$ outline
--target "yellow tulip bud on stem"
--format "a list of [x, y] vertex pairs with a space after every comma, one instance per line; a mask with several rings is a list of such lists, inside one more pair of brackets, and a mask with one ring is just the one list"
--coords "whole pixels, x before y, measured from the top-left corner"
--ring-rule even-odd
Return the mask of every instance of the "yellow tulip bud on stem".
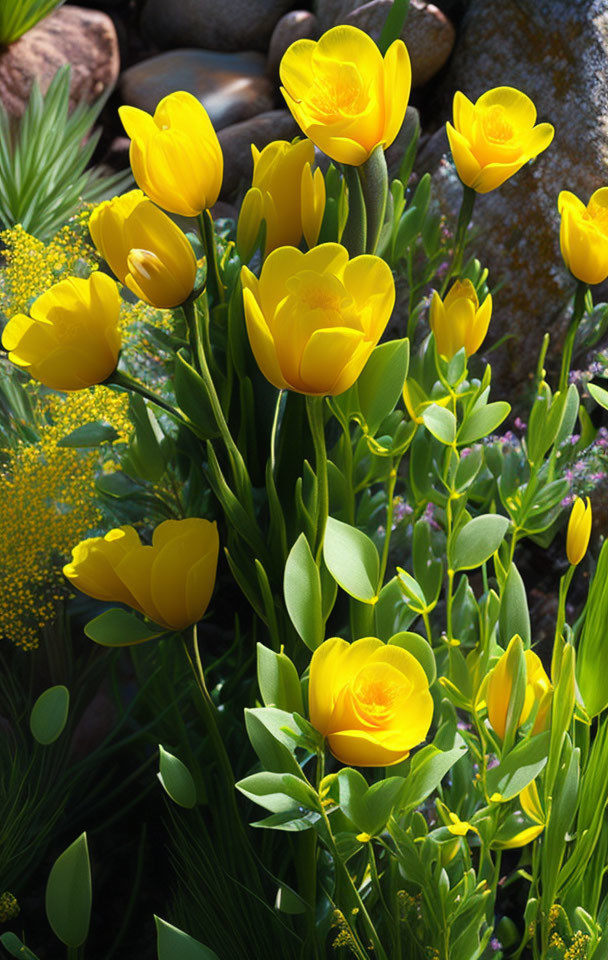
[[592, 512], [589, 497], [584, 500], [576, 496], [571, 512], [567, 529], [566, 550], [568, 560], [570, 564], [568, 571], [560, 580], [558, 605], [551, 668], [553, 684], [557, 683], [559, 678], [564, 647], [563, 629], [565, 623], [567, 594], [577, 565], [582, 561], [587, 550], [590, 537], [592, 521]]

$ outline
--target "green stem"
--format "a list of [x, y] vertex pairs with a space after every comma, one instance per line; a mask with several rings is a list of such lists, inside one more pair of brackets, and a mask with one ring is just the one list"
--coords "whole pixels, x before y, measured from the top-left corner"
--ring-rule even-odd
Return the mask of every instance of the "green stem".
[[315, 453], [315, 470], [318, 487], [315, 558], [318, 566], [321, 560], [323, 543], [328, 514], [329, 502], [327, 466], [327, 457], [325, 439], [325, 398], [316, 396], [306, 396], [306, 407]]
[[367, 244], [367, 216], [364, 196], [358, 168], [345, 164], [343, 168], [344, 176], [348, 190], [348, 217], [341, 240], [342, 245], [346, 247], [351, 258], [365, 253]]
[[212, 215], [205, 209], [199, 217], [199, 221], [201, 232], [201, 237], [205, 253], [207, 269], [206, 287], [210, 305], [225, 302], [225, 289], [220, 276]]
[[347, 520], [351, 525], [355, 525], [355, 493], [353, 481], [353, 456], [350, 423], [346, 418], [341, 423], [343, 431], [342, 444], [343, 442], [343, 468], [346, 484], [346, 496], [347, 500], [346, 504]]
[[104, 385], [115, 385], [132, 392], [137, 393], [145, 399], [162, 409], [178, 422], [186, 426], [200, 439], [204, 439], [201, 433], [198, 429], [179, 409], [172, 406], [168, 401], [151, 391], [124, 371], [116, 369], [111, 376], [104, 381]]
[[463, 196], [458, 219], [455, 237], [452, 261], [443, 281], [440, 292], [440, 296], [443, 297], [447, 289], [450, 280], [454, 275], [458, 275], [462, 267], [463, 256], [466, 244], [466, 235], [468, 226], [471, 220], [476, 196], [476, 192], [472, 187], [463, 186]]
[[357, 168], [361, 185], [365, 205], [367, 226], [366, 249], [367, 254], [375, 254], [378, 244], [385, 217], [388, 197], [388, 172], [383, 146], [379, 145], [373, 151], [367, 161]]
[[562, 634], [565, 622], [565, 615], [567, 595], [576, 567], [571, 565], [560, 581], [559, 590], [558, 609], [556, 621], [551, 667], [551, 674], [553, 685], [557, 684], [560, 672], [564, 643]]
[[394, 507], [394, 493], [397, 477], [397, 470], [391, 458], [391, 468], [387, 488], [387, 499], [386, 522], [385, 534], [380, 568], [379, 585], [378, 590], [382, 589], [383, 584], [388, 562], [390, 543], [393, 523]]
[[559, 383], [559, 391], [562, 392], [566, 390], [568, 386], [568, 379], [572, 357], [573, 349], [577, 331], [585, 312], [585, 297], [589, 286], [582, 281], [578, 281], [574, 299], [573, 313], [565, 340], [562, 356], [562, 362]]

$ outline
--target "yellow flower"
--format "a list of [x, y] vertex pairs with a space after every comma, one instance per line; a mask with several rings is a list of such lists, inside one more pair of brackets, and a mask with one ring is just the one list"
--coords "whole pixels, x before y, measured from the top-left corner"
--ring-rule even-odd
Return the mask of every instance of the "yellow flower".
[[194, 286], [197, 264], [193, 249], [183, 233], [169, 217], [144, 196], [141, 190], [133, 190], [123, 195], [101, 203], [92, 213], [89, 224], [91, 236], [98, 250], [120, 281], [145, 302], [160, 309], [167, 309], [180, 305], [189, 297]]
[[84, 540], [73, 549], [71, 562], [62, 568], [65, 575], [79, 590], [96, 599], [123, 603], [134, 608], [167, 630], [180, 631], [200, 620], [207, 608], [214, 588], [219, 548], [217, 524], [197, 517], [181, 520], [166, 520], [154, 529], [151, 546], [144, 546], [134, 528], [125, 526], [112, 530], [104, 536]]
[[310, 666], [309, 695], [310, 722], [327, 739], [331, 751], [342, 763], [360, 766], [383, 766], [397, 763], [408, 756], [410, 750], [426, 738], [433, 715], [433, 704], [425, 671], [410, 653], [399, 647], [385, 644], [377, 638], [367, 637], [350, 644], [339, 638], [328, 639], [314, 651]]
[[451, 822], [447, 827], [448, 831], [455, 836], [463, 837], [470, 831], [478, 833], [477, 828], [467, 821], [462, 821], [456, 813], [448, 811], [448, 815]]
[[534, 103], [523, 93], [512, 87], [498, 87], [485, 92], [474, 104], [461, 92], [456, 92], [453, 103], [454, 125], [447, 123], [446, 128], [451, 150], [458, 174], [464, 184], [483, 194], [497, 188], [529, 161], [547, 148], [553, 139], [555, 129], [548, 122], [535, 125], [537, 113]]
[[540, 800], [535, 779], [519, 793], [519, 800], [522, 812], [532, 824], [527, 823], [519, 817], [522, 829], [514, 835], [506, 839], [501, 839], [500, 832], [493, 845], [502, 849], [511, 849], [523, 847], [530, 843], [542, 833], [545, 827], [546, 819]]
[[134, 177], [139, 187], [157, 204], [168, 211], [186, 216], [196, 216], [216, 202], [221, 187], [223, 175], [223, 156], [217, 136], [205, 109], [199, 101], [189, 93], [181, 91], [165, 96], [157, 106], [153, 116], [135, 107], [123, 106], [118, 111], [124, 127], [131, 140], [130, 159]]
[[13, 363], [25, 370], [35, 379], [54, 389], [65, 391], [79, 390], [104, 381], [111, 375], [117, 364], [121, 341], [118, 325], [121, 300], [115, 282], [108, 276], [95, 271], [88, 279], [71, 277], [56, 284], [35, 300], [30, 309], [30, 315], [18, 314], [9, 319], [2, 336], [2, 343]]
[[581, 562], [586, 553], [590, 537], [592, 521], [592, 512], [589, 497], [585, 501], [578, 497], [574, 501], [568, 524], [566, 550], [569, 563], [574, 566]]
[[385, 329], [392, 311], [395, 295], [392, 273], [385, 261], [372, 255], [361, 255], [349, 261], [347, 249], [333, 242], [316, 247], [305, 254], [292, 247], [283, 247], [273, 251], [264, 263], [259, 280], [246, 266], [241, 269], [245, 314], [250, 343], [257, 362], [264, 376], [279, 389], [289, 389], [308, 395], [337, 395], [348, 389], [356, 380]]
[[602, 187], [593, 193], [586, 207], [581, 200], [569, 191], [561, 191], [558, 197], [558, 210], [561, 215], [560, 236], [560, 248], [566, 266], [577, 279], [589, 284], [596, 284], [604, 281], [608, 276], [608, 187]]
[[355, 166], [363, 164], [377, 145], [387, 148], [394, 140], [403, 122], [411, 85], [411, 66], [406, 47], [401, 40], [394, 40], [383, 58], [376, 44], [366, 33], [352, 26], [343, 25], [332, 28], [317, 41], [305, 39], [295, 41], [284, 54], [280, 67], [282, 89], [286, 102], [296, 121], [309, 139], [333, 160]]
[[438, 352], [449, 360], [464, 346], [467, 358], [477, 351], [485, 338], [490, 322], [492, 310], [492, 296], [488, 294], [480, 307], [476, 291], [469, 279], [455, 281], [443, 302], [437, 290], [433, 292], [430, 310], [430, 325], [434, 335]]
[[[521, 644], [521, 639], [516, 635], [489, 674], [486, 692], [486, 701], [489, 721], [493, 729], [502, 740], [505, 736], [509, 708], [513, 687], [512, 663], [515, 644]], [[524, 703], [516, 726], [519, 727], [526, 722], [535, 704], [541, 701], [546, 693], [551, 689], [551, 684], [540, 659], [533, 651], [528, 649], [524, 653], [526, 672], [526, 683]]]
[[237, 231], [237, 245], [243, 260], [249, 260], [263, 220], [266, 226], [265, 256], [280, 246], [298, 246], [304, 233], [308, 246], [312, 248], [316, 244], [325, 208], [325, 182], [321, 171], [317, 168], [313, 177], [314, 149], [311, 140], [303, 140], [293, 143], [278, 140], [269, 144], [261, 152], [251, 145], [254, 167], [252, 185], [245, 196], [239, 216]]

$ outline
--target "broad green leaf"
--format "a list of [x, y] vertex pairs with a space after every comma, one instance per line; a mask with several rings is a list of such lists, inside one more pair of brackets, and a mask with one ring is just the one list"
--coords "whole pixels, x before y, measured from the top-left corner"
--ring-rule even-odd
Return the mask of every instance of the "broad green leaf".
[[381, 52], [384, 55], [393, 42], [401, 36], [407, 17], [411, 0], [394, 0], [389, 10], [378, 41], [378, 45]]
[[406, 781], [403, 777], [389, 777], [369, 787], [361, 772], [349, 768], [339, 770], [338, 776], [340, 808], [359, 830], [373, 836], [381, 832], [384, 828]]
[[504, 420], [510, 412], [511, 408], [507, 402], [499, 401], [488, 404], [475, 411], [464, 422], [458, 434], [458, 444], [468, 444], [486, 437], [492, 433]]
[[324, 627], [321, 583], [319, 570], [314, 560], [305, 534], [301, 533], [291, 549], [285, 565], [283, 586], [286, 606], [291, 620], [300, 637], [312, 651], [324, 640]]
[[85, 942], [89, 929], [92, 900], [91, 876], [86, 834], [85, 832], [61, 854], [52, 867], [47, 883], [45, 901], [47, 918], [54, 933], [62, 943], [69, 947], [78, 947]]
[[594, 383], [587, 383], [587, 389], [589, 393], [597, 403], [605, 409], [608, 409], [608, 390], [605, 389]]
[[435, 682], [437, 674], [435, 656], [432, 648], [426, 639], [420, 635], [413, 632], [403, 631], [389, 638], [389, 644], [398, 646], [412, 654], [424, 669], [430, 686]]
[[30, 716], [30, 729], [35, 739], [42, 745], [49, 745], [58, 739], [62, 732], [67, 721], [70, 697], [68, 689], [62, 685], [58, 685], [49, 688], [38, 697], [32, 709]]
[[329, 571], [342, 589], [354, 598], [367, 603], [375, 602], [379, 583], [379, 556], [374, 543], [360, 530], [334, 518], [328, 517], [323, 547], [324, 560]]
[[297, 777], [304, 778], [301, 769], [294, 755], [295, 742], [282, 728], [298, 731], [292, 714], [272, 707], [245, 709], [245, 721], [248, 737], [264, 769], [273, 773], [288, 773]]
[[473, 569], [480, 566], [492, 556], [500, 545], [508, 529], [509, 522], [507, 518], [494, 514], [488, 514], [472, 519], [457, 534], [452, 547], [451, 566], [453, 570], [462, 570]]
[[155, 915], [154, 917], [157, 934], [157, 960], [220, 960], [215, 952], [179, 929]]
[[531, 630], [526, 591], [521, 576], [514, 563], [512, 563], [502, 592], [499, 622], [500, 637], [502, 645], [506, 648], [513, 636], [519, 635], [522, 639], [526, 648], [530, 646], [531, 640]]
[[130, 441], [128, 449], [123, 458], [122, 464], [125, 471], [153, 483], [158, 482], [164, 474], [166, 467], [166, 459], [162, 444], [164, 436], [151, 406], [147, 404], [140, 395], [132, 393], [129, 396], [129, 412], [136, 431]]
[[265, 707], [275, 707], [290, 713], [296, 712], [304, 714], [302, 693], [299, 676], [293, 663], [284, 652], [277, 653], [259, 642], [257, 648], [257, 671], [258, 683]]
[[449, 410], [437, 404], [433, 403], [424, 409], [422, 413], [422, 418], [426, 427], [433, 436], [441, 442], [447, 445], [452, 445], [456, 439], [456, 434], [457, 422], [453, 413]]
[[203, 380], [194, 368], [179, 351], [175, 356], [174, 381], [175, 394], [179, 407], [201, 432], [205, 439], [210, 439], [220, 434], [209, 398], [207, 389]]
[[606, 625], [608, 621], [608, 542], [604, 542], [589, 591], [584, 625], [576, 657], [576, 679], [587, 712], [592, 719], [608, 707], [608, 685], [605, 680], [608, 673], [608, 653], [606, 631]]
[[7, 952], [13, 957], [18, 958], [18, 960], [39, 960], [38, 956], [28, 949], [14, 933], [10, 932], [0, 935], [0, 943]]
[[319, 811], [319, 802], [316, 792], [305, 780], [292, 774], [286, 773], [262, 772], [247, 777], [236, 784], [237, 789], [250, 799], [274, 813], [282, 813], [288, 811], [297, 813], [300, 807], [315, 811]]
[[112, 647], [138, 644], [164, 635], [168, 632], [156, 624], [147, 624], [133, 614], [119, 608], [112, 608], [87, 623], [84, 629], [85, 635], [100, 645]]
[[81, 425], [57, 442], [58, 447], [80, 448], [83, 447], [95, 447], [107, 442], [113, 442], [118, 439], [118, 434], [115, 428], [111, 424], [101, 421], [95, 421], [97, 422]]
[[402, 393], [409, 362], [409, 341], [405, 339], [389, 341], [378, 346], [373, 351], [357, 381], [360, 411], [365, 419], [369, 431], [373, 436], [382, 422], [394, 409]]
[[159, 743], [159, 766], [158, 779], [168, 795], [173, 801], [184, 808], [191, 809], [196, 805], [197, 799], [195, 782], [187, 766], [178, 758], [167, 751]]
[[501, 801], [507, 801], [516, 796], [537, 777], [546, 765], [548, 757], [550, 732], [544, 732], [521, 742], [511, 750], [498, 766], [488, 771], [486, 781], [488, 794], [491, 798], [493, 794], [499, 795]]
[[411, 809], [418, 806], [436, 789], [452, 767], [467, 751], [466, 745], [459, 735], [454, 742], [454, 747], [449, 750], [441, 750], [433, 744], [426, 745], [414, 755], [411, 761], [401, 802], [401, 806]]

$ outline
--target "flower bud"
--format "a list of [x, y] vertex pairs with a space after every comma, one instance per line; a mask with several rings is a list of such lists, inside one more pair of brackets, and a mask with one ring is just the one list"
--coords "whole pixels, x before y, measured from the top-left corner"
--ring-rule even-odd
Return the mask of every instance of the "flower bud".
[[586, 207], [574, 194], [568, 191], [561, 191], [558, 198], [558, 209], [561, 216], [560, 231], [560, 247], [564, 262], [576, 279], [588, 284], [602, 283], [608, 276], [608, 187], [602, 187], [593, 193]]
[[476, 291], [469, 279], [455, 281], [443, 302], [437, 290], [433, 292], [430, 310], [430, 325], [434, 335], [438, 352], [449, 360], [464, 346], [467, 357], [475, 353], [481, 345], [486, 335], [491, 317], [492, 307], [492, 296], [488, 294], [480, 307]]
[[566, 552], [569, 563], [574, 566], [581, 562], [587, 550], [590, 537], [592, 521], [592, 512], [589, 498], [587, 497], [586, 502], [577, 497], [572, 507], [567, 530]]

